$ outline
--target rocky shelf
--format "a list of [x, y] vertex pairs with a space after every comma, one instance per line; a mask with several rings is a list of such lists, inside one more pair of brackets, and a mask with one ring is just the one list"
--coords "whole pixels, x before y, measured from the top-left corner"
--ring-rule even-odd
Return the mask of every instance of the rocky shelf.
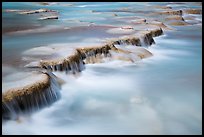
[[[168, 31], [173, 29], [169, 26], [189, 25], [182, 16], [184, 13], [189, 14], [201, 14], [203, 10], [194, 9], [174, 10], [170, 7], [159, 7], [164, 10], [158, 12], [150, 13], [153, 16], [164, 16], [163, 21], [142, 19], [132, 20], [131, 23], [134, 24], [138, 24], [143, 29], [132, 35], [128, 35], [121, 37], [110, 39], [103, 44], [94, 46], [83, 47], [79, 47], [73, 50], [73, 52], [64, 57], [48, 60], [40, 60], [37, 62], [28, 64], [24, 67], [29, 68], [33, 68], [41, 71], [32, 71], [23, 78], [23, 84], [18, 87], [11, 87], [7, 86], [3, 92], [2, 99], [2, 118], [5, 119], [16, 118], [20, 114], [25, 112], [29, 113], [44, 106], [49, 105], [58, 100], [60, 96], [59, 91], [60, 87], [59, 82], [52, 72], [53, 71], [62, 71], [66, 72], [66, 74], [70, 73], [74, 74], [79, 73], [85, 69], [85, 64], [92, 63], [100, 63], [103, 58], [111, 58], [114, 60], [116, 59], [126, 61], [134, 62], [138, 60], [152, 56], [153, 54], [147, 50], [141, 47], [145, 46], [149, 46], [155, 43], [154, 38], [163, 34], [163, 30]], [[5, 12], [16, 12], [19, 14], [34, 14], [52, 12], [56, 13], [56, 11], [45, 9], [41, 9], [37, 10], [8, 10]], [[134, 27], [126, 26], [115, 29], [114, 31], [134, 31]], [[58, 16], [52, 15], [39, 18], [42, 20], [53, 19], [58, 19]], [[129, 45], [137, 47], [135, 51], [124, 49], [125, 45]], [[129, 55], [134, 55], [134, 58], [127, 56], [121, 56], [122, 54]], [[29, 78], [34, 78], [30, 83], [26, 82]], [[125, 10], [126, 13], [131, 11]]]

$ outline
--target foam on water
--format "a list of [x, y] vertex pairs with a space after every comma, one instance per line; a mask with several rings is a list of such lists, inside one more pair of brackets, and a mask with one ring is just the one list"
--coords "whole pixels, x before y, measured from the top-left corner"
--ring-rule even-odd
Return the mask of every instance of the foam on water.
[[[31, 116], [29, 122], [33, 122], [30, 127], [25, 129], [25, 133], [31, 132], [31, 135], [37, 131], [37, 128], [41, 130], [41, 134], [106, 134], [110, 133], [111, 134], [130, 134], [139, 133], [145, 130], [147, 134], [155, 133], [159, 133], [159, 129], [141, 129], [141, 124], [148, 127], [152, 124], [151, 119], [157, 123], [158, 123], [158, 119], [154, 111], [142, 97], [141, 99], [141, 92], [139, 88], [135, 88], [137, 84], [129, 79], [127, 76], [105, 75], [96, 75], [93, 70], [87, 68], [87, 71], [84, 71], [80, 77], [76, 79], [74, 78], [70, 78], [60, 75], [69, 83], [62, 87], [62, 92], [63, 95], [61, 100], [48, 109], [45, 109], [35, 115]], [[12, 132], [15, 134], [21, 134], [21, 129], [28, 124], [26, 120], [22, 119], [22, 123], [19, 123], [18, 126], [19, 130]], [[34, 129], [34, 124], [40, 124], [41, 128], [38, 127]], [[133, 122], [132, 120], [133, 116], [137, 118]], [[118, 133], [118, 129], [122, 129], [124, 130]], [[144, 115], [143, 120], [141, 119], [140, 115]], [[8, 131], [13, 128], [9, 128], [3, 131]], [[61, 127], [54, 130], [55, 126]], [[144, 119], [147, 123], [145, 124], [142, 122]], [[84, 125], [87, 124], [91, 125], [88, 127]], [[63, 122], [62, 124], [58, 125], [59, 122]], [[10, 122], [9, 124], [14, 124], [16, 123]], [[79, 83], [80, 87], [76, 88]], [[137, 123], [141, 121], [140, 125]], [[62, 113], [59, 111], [65, 111]], [[72, 122], [73, 126], [70, 125]], [[122, 125], [118, 123], [123, 123]], [[47, 129], [52, 129], [50, 131]], [[134, 96], [131, 94], [134, 93]], [[145, 114], [149, 114], [145, 116]], [[83, 126], [85, 126], [85, 130]], [[44, 118], [41, 120], [39, 119]]]

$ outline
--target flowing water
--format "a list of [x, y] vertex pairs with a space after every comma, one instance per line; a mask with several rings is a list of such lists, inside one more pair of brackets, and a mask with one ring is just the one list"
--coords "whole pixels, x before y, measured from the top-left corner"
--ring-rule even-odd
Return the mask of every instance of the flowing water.
[[[72, 75], [67, 75], [63, 72], [54, 72], [55, 75], [61, 78], [66, 82], [61, 89], [61, 99], [50, 106], [30, 115], [20, 117], [20, 121], [16, 121], [10, 120], [2, 123], [2, 134], [202, 134], [202, 24], [196, 24], [194, 25], [173, 27], [175, 31], [165, 31], [164, 35], [154, 38], [156, 43], [147, 48], [154, 56], [141, 60], [135, 63], [131, 63], [117, 60], [103, 63], [87, 64], [85, 70], [80, 73], [77, 77]], [[182, 4], [164, 3], [98, 3], [62, 3], [58, 4], [54, 3], [46, 7], [47, 8], [59, 11], [60, 15], [59, 20], [54, 20], [36, 21], [32, 15], [25, 16], [3, 12], [3, 24], [2, 59], [3, 79], [8, 75], [22, 70], [23, 66], [28, 62], [24, 59], [23, 61], [25, 51], [35, 47], [45, 46], [53, 44], [57, 45], [82, 44], [97, 43], [101, 39], [119, 36], [109, 33], [104, 33], [104, 27], [88, 28], [86, 22], [89, 26], [92, 22], [99, 25], [111, 24], [116, 26], [122, 24], [130, 24], [126, 22], [115, 20], [112, 16], [113, 13], [117, 14], [122, 17], [143, 16], [139, 13], [129, 12], [114, 12], [113, 10], [125, 8], [148, 11], [148, 6], [155, 5], [164, 5], [173, 6], [177, 9], [189, 7], [196, 8], [202, 7], [196, 3], [186, 3]], [[37, 3], [3, 3], [3, 9], [35, 9], [44, 8], [44, 6]], [[36, 32], [10, 33], [15, 29], [22, 31], [28, 30], [27, 27], [31, 30], [38, 29], [44, 32], [34, 33]], [[61, 27], [67, 27], [77, 27], [70, 31], [64, 31]], [[197, 20], [202, 21], [202, 15], [196, 15]], [[50, 28], [55, 30], [48, 32]], [[89, 11], [98, 11], [93, 13]]]

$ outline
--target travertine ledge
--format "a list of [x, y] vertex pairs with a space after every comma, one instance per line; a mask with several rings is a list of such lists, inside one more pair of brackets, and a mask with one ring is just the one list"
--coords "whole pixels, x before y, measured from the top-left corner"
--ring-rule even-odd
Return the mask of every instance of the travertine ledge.
[[[27, 76], [22, 79], [17, 80], [18, 83], [22, 83], [19, 85], [15, 84], [15, 87], [6, 89], [7, 90], [3, 91], [2, 98], [2, 118], [5, 119], [17, 119], [19, 114], [30, 113], [36, 111], [41, 108], [51, 105], [54, 102], [60, 98], [59, 88], [60, 90], [60, 88], [55, 76], [49, 72], [43, 71], [45, 72], [39, 72], [33, 71], [28, 74], [29, 73], [25, 73]], [[28, 80], [30, 81], [32, 82], [28, 82]], [[7, 84], [9, 83], [8, 81]]]
[[84, 59], [85, 59], [91, 56], [103, 55], [104, 57], [111, 56], [110, 51], [118, 51], [117, 47], [114, 46], [117, 45], [122, 45], [122, 44], [138, 46], [142, 46], [142, 44], [149, 46], [155, 43], [153, 37], [159, 36], [163, 34], [163, 32], [161, 28], [157, 28], [159, 29], [155, 29], [147, 31], [142, 31], [138, 34], [134, 36], [133, 35], [129, 36], [127, 36], [116, 39], [109, 40], [107, 43], [102, 46], [98, 46], [88, 47], [77, 48], [75, 52], [73, 54], [61, 59], [51, 60], [41, 60], [38, 67], [39, 67], [50, 70], [51, 71], [62, 71], [75, 73], [80, 72], [85, 68], [84, 64]]

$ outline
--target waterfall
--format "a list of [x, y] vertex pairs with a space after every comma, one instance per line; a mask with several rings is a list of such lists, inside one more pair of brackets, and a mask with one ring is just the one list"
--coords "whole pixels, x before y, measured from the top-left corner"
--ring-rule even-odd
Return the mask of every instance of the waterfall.
[[[53, 73], [48, 71], [41, 72], [47, 75], [48, 78], [48, 82], [45, 84], [33, 84], [32, 86], [28, 87], [23, 87], [22, 90], [12, 91], [5, 92], [2, 96], [2, 119], [5, 120], [12, 119], [16, 119], [20, 116], [18, 115], [25, 115], [30, 114], [33, 112], [38, 111], [38, 110], [47, 106], [49, 106], [60, 98], [60, 91], [59, 93], [60, 87], [57, 81], [56, 77]], [[26, 92], [23, 92], [24, 89], [26, 89]]]

